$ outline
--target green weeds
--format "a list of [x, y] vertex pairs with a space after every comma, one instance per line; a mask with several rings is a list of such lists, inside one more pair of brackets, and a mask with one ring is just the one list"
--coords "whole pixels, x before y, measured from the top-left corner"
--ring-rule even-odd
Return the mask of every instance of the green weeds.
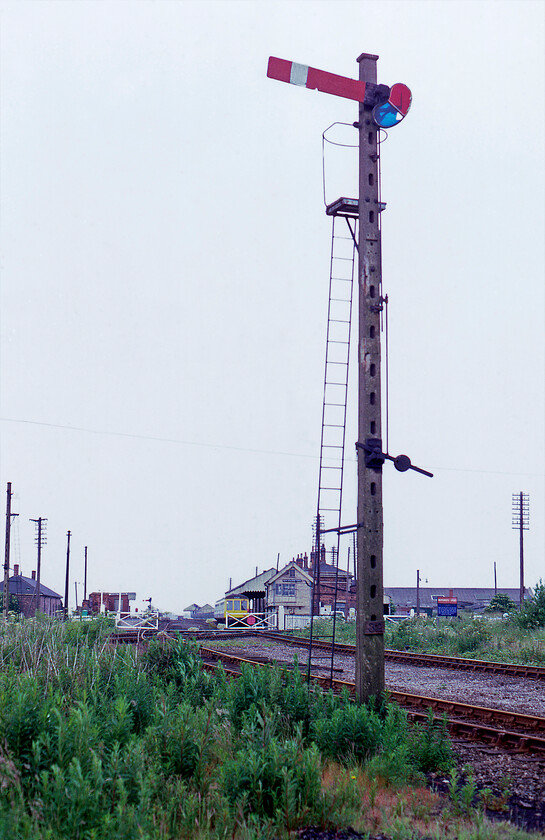
[[[432, 769], [448, 772], [454, 766], [444, 727], [430, 718], [423, 726], [409, 727], [404, 711], [386, 701], [376, 707], [355, 706], [346, 694], [339, 697], [305, 685], [297, 667], [291, 670], [243, 668], [240, 679], [229, 681], [221, 668], [213, 675], [205, 671], [194, 647], [178, 641], [151, 644], [141, 656], [129, 647], [109, 647], [105, 627], [20, 622], [0, 628], [0, 656], [5, 664], [0, 674], [0, 837], [21, 840], [143, 840], [287, 838], [288, 833], [304, 826], [335, 827], [357, 823], [365, 830], [381, 823], [380, 798], [385, 787], [397, 789]], [[401, 837], [409, 810], [400, 807], [388, 817], [395, 821], [395, 836]]]

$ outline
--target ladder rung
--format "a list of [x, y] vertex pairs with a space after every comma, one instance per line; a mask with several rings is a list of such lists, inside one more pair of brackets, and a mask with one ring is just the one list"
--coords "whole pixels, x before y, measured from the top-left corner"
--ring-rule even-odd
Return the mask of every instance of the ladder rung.
[[348, 362], [340, 361], [332, 361], [326, 360], [326, 364], [334, 365], [332, 364], [339, 365], [348, 365]]
[[344, 382], [334, 382], [326, 380], [325, 383], [325, 385], [332, 385], [347, 388], [347, 384]]
[[328, 339], [328, 343], [335, 344], [339, 344], [348, 345], [351, 343], [348, 341], [344, 341], [338, 340]]
[[343, 278], [339, 277], [331, 276], [330, 280], [347, 282], [353, 283], [353, 279], [352, 277], [348, 278]]
[[321, 469], [342, 469], [342, 466], [334, 466], [322, 465]]
[[332, 259], [340, 260], [344, 261], [348, 261], [352, 262], [354, 261], [353, 257], [343, 257], [332, 255]]
[[330, 323], [342, 323], [349, 324], [351, 323], [350, 320], [338, 319], [329, 319]]
[[332, 511], [337, 512], [338, 510], [338, 508], [328, 508], [320, 507], [320, 511]]
[[347, 304], [351, 304], [352, 303], [352, 299], [351, 298], [347, 299], [333, 298], [334, 297], [330, 298], [331, 301], [347, 303]]
[[344, 424], [335, 424], [323, 423], [324, 427], [331, 427], [340, 428], [344, 428]]
[[324, 406], [329, 407], [329, 406], [336, 407], [341, 407], [346, 408], [346, 403], [336, 403], [324, 402]]
[[328, 448], [343, 449], [344, 447], [340, 445], [338, 445], [324, 444], [322, 448], [324, 449]]

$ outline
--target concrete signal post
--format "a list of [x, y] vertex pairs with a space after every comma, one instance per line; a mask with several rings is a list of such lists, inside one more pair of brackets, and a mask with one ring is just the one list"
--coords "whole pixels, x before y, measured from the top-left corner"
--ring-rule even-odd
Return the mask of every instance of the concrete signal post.
[[[382, 297], [378, 135], [381, 128], [388, 129], [399, 123], [408, 112], [411, 102], [411, 92], [404, 84], [386, 85], [377, 83], [377, 55], [363, 54], [359, 58], [359, 79], [350, 79], [280, 58], [270, 57], [267, 74], [272, 79], [354, 100], [359, 103], [358, 120], [354, 125], [359, 131], [359, 197], [357, 201], [359, 224], [358, 250], [359, 256], [358, 290], [359, 298], [358, 377], [358, 442], [357, 559], [356, 697], [361, 702], [380, 697], [384, 690], [383, 543], [382, 468], [385, 459], [391, 460], [400, 472], [412, 469], [431, 477], [429, 472], [412, 465], [410, 459], [404, 455], [394, 457], [383, 451], [381, 431], [381, 312], [386, 299]], [[352, 199], [345, 199], [353, 206], [356, 202]], [[339, 532], [349, 532], [340, 527]]]
[[[376, 441], [376, 453], [382, 453], [381, 428], [381, 359], [380, 314], [382, 309], [381, 254], [378, 161], [379, 157], [378, 128], [373, 119], [371, 108], [360, 101], [359, 108], [359, 298], [358, 383], [358, 442]], [[357, 547], [357, 614], [356, 637], [356, 696], [361, 701], [380, 696], [384, 690], [383, 545], [382, 458], [374, 459], [368, 448], [358, 448]], [[360, 82], [377, 84], [377, 55], [363, 54], [358, 58]]]

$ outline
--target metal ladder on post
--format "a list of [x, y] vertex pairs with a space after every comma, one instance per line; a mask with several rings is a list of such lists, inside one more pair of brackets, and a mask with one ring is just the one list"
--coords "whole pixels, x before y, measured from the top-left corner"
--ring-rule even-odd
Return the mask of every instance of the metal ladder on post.
[[[318, 614], [320, 595], [319, 564], [321, 557], [321, 534], [325, 531], [337, 530], [337, 556], [339, 556], [341, 519], [349, 366], [356, 246], [357, 206], [339, 213], [333, 204], [327, 213], [332, 216], [332, 231], [327, 329], [323, 399], [316, 529], [317, 588]], [[341, 204], [339, 210], [346, 208]]]

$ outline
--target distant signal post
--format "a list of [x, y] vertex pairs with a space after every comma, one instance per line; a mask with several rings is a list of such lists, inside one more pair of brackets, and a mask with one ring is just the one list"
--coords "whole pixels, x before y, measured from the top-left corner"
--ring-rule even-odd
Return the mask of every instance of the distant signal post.
[[271, 78], [357, 101], [359, 105], [358, 122], [354, 124], [359, 133], [359, 237], [358, 241], [359, 263], [358, 416], [357, 585], [356, 670], [356, 697], [361, 702], [380, 697], [384, 691], [383, 541], [382, 467], [386, 458], [393, 461], [398, 470], [416, 469], [406, 456], [392, 457], [382, 451], [381, 418], [381, 359], [380, 316], [384, 302], [382, 295], [379, 184], [379, 154], [378, 133], [380, 129], [393, 127], [403, 119], [411, 104], [411, 91], [402, 83], [391, 87], [377, 84], [377, 55], [363, 54], [359, 58], [359, 80], [350, 79], [293, 62], [270, 57], [267, 75]]

